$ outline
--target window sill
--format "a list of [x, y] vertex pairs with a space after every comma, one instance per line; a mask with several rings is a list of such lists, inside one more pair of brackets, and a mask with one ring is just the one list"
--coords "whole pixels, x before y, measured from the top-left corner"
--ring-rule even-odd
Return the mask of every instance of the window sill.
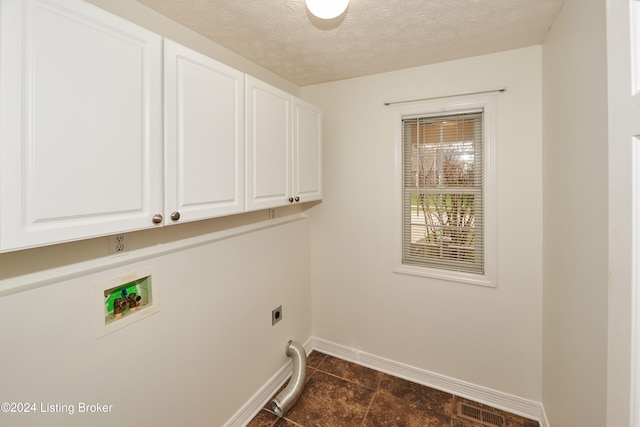
[[485, 275], [479, 275], [461, 272], [448, 271], [415, 266], [403, 265], [395, 266], [394, 271], [395, 273], [426, 277], [442, 280], [476, 285], [488, 287], [496, 287], [495, 281]]

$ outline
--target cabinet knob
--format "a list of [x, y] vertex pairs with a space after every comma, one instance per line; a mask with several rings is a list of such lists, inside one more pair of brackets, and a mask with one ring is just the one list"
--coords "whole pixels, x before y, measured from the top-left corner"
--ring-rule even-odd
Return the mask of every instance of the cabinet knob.
[[300, 200], [300, 199], [297, 195], [294, 200], [296, 201], [294, 202], [299, 202]]
[[176, 211], [171, 214], [171, 219], [174, 221], [176, 221], [180, 219], [180, 213], [177, 211]]
[[293, 197], [289, 197], [288, 201], [291, 203], [295, 202], [294, 201], [294, 198]]
[[163, 216], [161, 214], [157, 214], [152, 217], [153, 224], [160, 224], [163, 220]]

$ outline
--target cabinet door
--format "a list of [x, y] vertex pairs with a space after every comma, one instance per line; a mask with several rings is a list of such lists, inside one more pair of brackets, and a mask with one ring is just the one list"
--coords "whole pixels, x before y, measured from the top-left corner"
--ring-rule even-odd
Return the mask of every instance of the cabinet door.
[[70, 0], [5, 0], [0, 3], [0, 142], [0, 250], [29, 247], [151, 227], [153, 215], [161, 209], [161, 89], [161, 37], [82, 1]]
[[288, 198], [291, 197], [290, 139], [291, 127], [291, 95], [249, 76], [246, 76], [246, 128], [247, 186], [247, 210], [265, 209], [289, 204]]
[[244, 139], [243, 126], [244, 104], [244, 74], [199, 53], [165, 39], [165, 224], [176, 223], [174, 212], [179, 212], [179, 222], [196, 220], [243, 212], [244, 208]]
[[320, 109], [311, 104], [295, 97], [293, 103], [293, 147], [292, 151], [293, 157], [293, 188], [292, 193], [295, 200], [301, 202], [317, 200], [322, 199], [322, 115]]

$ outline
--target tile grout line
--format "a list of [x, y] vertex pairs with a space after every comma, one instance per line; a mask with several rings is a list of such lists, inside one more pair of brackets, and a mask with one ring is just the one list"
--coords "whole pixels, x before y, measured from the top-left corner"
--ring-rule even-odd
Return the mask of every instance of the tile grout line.
[[374, 400], [377, 395], [379, 391], [379, 389], [376, 389], [373, 394], [370, 401], [360, 425], [362, 427], [364, 426], [367, 419], [368, 414], [373, 404]]
[[320, 372], [327, 375], [332, 377], [346, 382], [354, 385], [362, 387], [366, 389], [374, 391], [374, 392], [378, 390], [377, 388], [373, 388], [360, 383], [340, 376], [332, 373], [320, 370]]
[[318, 365], [317, 370], [321, 372], [334, 378], [336, 378], [359, 387], [373, 391], [372, 396], [369, 402], [359, 427], [364, 427], [370, 409], [379, 390], [382, 382], [382, 377], [378, 382], [375, 388], [369, 387], [363, 384], [327, 371], [320, 368], [327, 362], [327, 359], [332, 356], [326, 355], [323, 359]]
[[456, 420], [455, 413], [455, 395], [453, 394], [451, 394], [451, 412], [449, 425], [452, 427], [454, 427], [454, 421]]
[[368, 406], [365, 412], [365, 414], [361, 423], [361, 427], [364, 427], [370, 410], [373, 405], [375, 399], [378, 395], [378, 393], [382, 393], [381, 388], [383, 380], [383, 376], [380, 376], [373, 394]]
[[[318, 366], [317, 370], [338, 379], [340, 379], [352, 384], [356, 385], [361, 386], [367, 389], [376, 391], [379, 390], [380, 386], [382, 382], [382, 376], [375, 387], [371, 387], [361, 383], [328, 371], [322, 369]], [[336, 359], [344, 361], [348, 363], [354, 363], [352, 362], [346, 361], [337, 357], [328, 355], [324, 358], [323, 363], [329, 358], [333, 357]], [[362, 366], [374, 372], [378, 373], [382, 373], [382, 372], [374, 369]]]

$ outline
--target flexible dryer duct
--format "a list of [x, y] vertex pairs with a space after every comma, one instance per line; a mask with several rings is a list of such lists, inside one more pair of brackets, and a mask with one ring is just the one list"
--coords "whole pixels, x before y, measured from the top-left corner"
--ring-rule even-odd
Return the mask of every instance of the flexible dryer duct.
[[293, 366], [293, 371], [287, 387], [280, 392], [272, 401], [271, 405], [273, 410], [279, 417], [283, 417], [299, 398], [302, 393], [305, 381], [307, 364], [306, 357], [306, 353], [304, 349], [299, 343], [289, 340], [286, 349], [286, 355], [292, 358]]

